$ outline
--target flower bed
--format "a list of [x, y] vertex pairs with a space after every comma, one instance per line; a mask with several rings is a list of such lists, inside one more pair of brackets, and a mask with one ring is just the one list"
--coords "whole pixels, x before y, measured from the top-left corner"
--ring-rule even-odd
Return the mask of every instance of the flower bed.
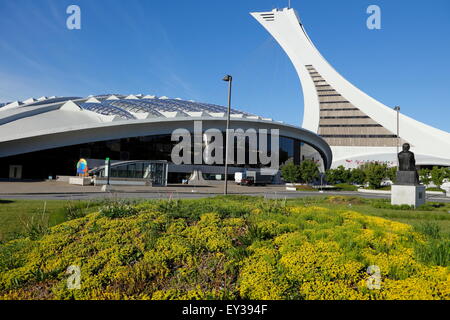
[[[443, 248], [444, 259], [439, 264], [427, 261], [423, 249], [430, 241], [425, 235], [404, 224], [347, 210], [337, 210], [313, 206], [290, 205], [285, 201], [273, 201], [244, 197], [220, 197], [215, 199], [175, 201], [155, 201], [114, 208], [114, 204], [107, 205], [97, 212], [53, 227], [48, 233], [37, 239], [24, 238], [11, 241], [0, 246], [0, 298], [5, 299], [450, 299], [450, 273], [448, 269], [448, 246]], [[79, 266], [81, 271], [80, 289], [68, 289], [66, 269], [70, 266]], [[381, 272], [381, 287], [377, 290], [369, 290], [367, 267], [377, 265]]]

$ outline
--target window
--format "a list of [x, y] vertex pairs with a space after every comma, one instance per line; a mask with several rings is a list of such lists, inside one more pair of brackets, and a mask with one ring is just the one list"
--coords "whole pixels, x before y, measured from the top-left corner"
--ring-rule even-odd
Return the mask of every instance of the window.
[[318, 126], [321, 127], [331, 127], [329, 128], [336, 127], [382, 127], [381, 125], [377, 124], [322, 124]]
[[321, 135], [321, 137], [326, 138], [397, 138], [397, 136], [395, 135]]
[[330, 104], [345, 103], [351, 103], [348, 101], [342, 100], [344, 101], [334, 101], [320, 102], [320, 104]]
[[91, 158], [91, 149], [89, 148], [80, 148], [80, 158]]
[[320, 109], [320, 111], [357, 111], [360, 109], [354, 108], [324, 108]]
[[369, 117], [367, 116], [324, 116], [319, 118], [323, 119], [369, 119]]
[[120, 154], [120, 160], [125, 160], [125, 161], [130, 159], [130, 156], [129, 152], [123, 151], [121, 151]]

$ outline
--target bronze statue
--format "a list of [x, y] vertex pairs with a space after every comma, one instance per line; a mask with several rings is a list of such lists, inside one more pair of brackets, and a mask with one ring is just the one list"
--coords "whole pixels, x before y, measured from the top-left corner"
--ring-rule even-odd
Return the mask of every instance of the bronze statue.
[[413, 154], [410, 150], [410, 146], [408, 143], [404, 143], [402, 147], [403, 150], [398, 154], [399, 167], [399, 171], [414, 171], [416, 170], [414, 152]]
[[403, 150], [398, 154], [398, 160], [399, 166], [397, 174], [397, 179], [396, 184], [401, 185], [419, 185], [419, 179], [415, 164], [415, 158], [413, 152], [409, 151], [410, 147], [409, 143], [404, 143], [402, 147]]

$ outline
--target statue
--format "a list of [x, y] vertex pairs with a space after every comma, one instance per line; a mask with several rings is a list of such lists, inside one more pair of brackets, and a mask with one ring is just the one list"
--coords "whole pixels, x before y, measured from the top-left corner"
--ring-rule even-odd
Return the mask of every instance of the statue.
[[398, 154], [398, 158], [399, 166], [397, 174], [397, 178], [396, 185], [419, 185], [419, 179], [415, 164], [415, 158], [413, 152], [409, 151], [410, 147], [409, 143], [404, 143], [402, 147], [403, 150]]
[[407, 143], [403, 144], [403, 150], [398, 155], [398, 162], [399, 164], [397, 174], [397, 180], [391, 189], [391, 205], [408, 205], [416, 208], [426, 203], [426, 187], [420, 184], [417, 171], [416, 169], [414, 153], [409, 150], [411, 146]]

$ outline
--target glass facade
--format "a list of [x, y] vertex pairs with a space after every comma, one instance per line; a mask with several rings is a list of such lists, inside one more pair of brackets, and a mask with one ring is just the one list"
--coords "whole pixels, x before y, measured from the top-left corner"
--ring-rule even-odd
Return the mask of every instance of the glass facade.
[[[173, 147], [179, 142], [171, 141], [171, 135], [152, 135], [119, 139], [106, 141], [101, 141], [57, 148], [8, 157], [0, 158], [0, 178], [9, 178], [9, 165], [22, 165], [24, 179], [40, 179], [62, 175], [76, 175], [76, 163], [80, 158], [91, 159], [104, 159], [108, 157], [112, 160], [122, 161], [135, 160], [165, 160], [171, 163], [171, 154]], [[312, 146], [300, 140], [280, 136], [279, 149], [279, 164], [281, 165], [290, 160], [297, 164], [306, 159], [313, 160], [320, 165], [321, 170], [324, 170], [323, 155]], [[248, 139], [245, 144], [245, 164], [233, 165], [238, 167], [255, 168], [264, 167], [260, 163], [249, 165], [249, 144]], [[137, 164], [133, 170], [124, 170], [140, 177], [145, 170]], [[235, 163], [237, 163], [238, 150], [235, 142]], [[115, 173], [118, 177], [124, 174], [119, 170]], [[270, 153], [270, 135], [268, 139], [269, 155]], [[173, 175], [169, 174], [169, 181]]]
[[[166, 185], [167, 179], [167, 171], [168, 169], [167, 162], [163, 161], [128, 161], [130, 162], [112, 164], [110, 170], [110, 178], [122, 178], [139, 179], [143, 179], [151, 181], [154, 185]], [[102, 169], [95, 170], [91, 173], [99, 177], [107, 177], [105, 168], [100, 168]]]

